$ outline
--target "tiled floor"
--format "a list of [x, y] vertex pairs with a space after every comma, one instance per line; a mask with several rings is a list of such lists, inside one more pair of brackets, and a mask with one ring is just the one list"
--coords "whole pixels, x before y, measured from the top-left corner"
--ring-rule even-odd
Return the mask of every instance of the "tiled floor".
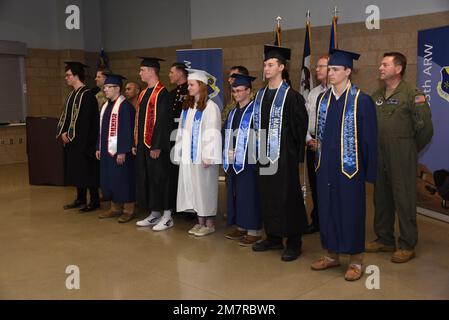
[[[148, 229], [138, 229], [133, 222], [122, 225], [117, 223], [115, 219], [99, 220], [96, 213], [80, 214], [76, 210], [68, 211], [61, 210], [63, 205], [74, 199], [74, 188], [28, 185], [26, 164], [0, 166], [0, 299], [7, 299], [449, 299], [449, 224], [418, 216], [420, 238], [416, 259], [404, 265], [392, 264], [388, 253], [365, 255], [366, 265], [377, 265], [380, 270], [380, 290], [368, 290], [365, 285], [367, 276], [354, 284], [343, 280], [344, 267], [321, 272], [310, 271], [310, 263], [321, 255], [321, 251], [318, 234], [303, 237], [303, 255], [296, 261], [288, 263], [280, 261], [280, 252], [255, 253], [249, 248], [240, 247], [237, 243], [224, 238], [225, 226], [223, 218], [224, 204], [224, 185], [220, 185], [218, 229], [215, 234], [200, 239], [190, 236], [186, 232], [194, 223], [185, 216], [175, 217], [175, 227], [165, 232], [156, 233]], [[67, 290], [65, 268], [70, 265], [77, 265], [80, 271], [80, 290]], [[367, 231], [368, 238], [373, 239], [371, 187], [369, 189]]]

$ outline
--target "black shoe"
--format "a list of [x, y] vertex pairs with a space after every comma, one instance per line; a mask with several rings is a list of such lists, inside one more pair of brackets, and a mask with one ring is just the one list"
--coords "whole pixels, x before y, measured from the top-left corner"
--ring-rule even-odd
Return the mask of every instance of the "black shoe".
[[88, 205], [84, 207], [79, 210], [81, 212], [89, 212], [94, 211], [100, 208], [100, 204], [98, 203], [89, 203]]
[[75, 201], [69, 204], [63, 206], [64, 210], [72, 209], [81, 207], [86, 205], [86, 203], [85, 201], [81, 201], [77, 199], [75, 200], [73, 200]]
[[271, 250], [280, 250], [284, 248], [282, 244], [283, 243], [275, 243], [266, 239], [264, 240], [256, 243], [252, 246], [252, 250], [258, 252], [266, 251]]
[[319, 227], [315, 226], [312, 224], [310, 224], [307, 228], [305, 232], [303, 233], [306, 234], [312, 234], [320, 231]]
[[282, 255], [281, 260], [287, 262], [296, 260], [301, 254], [301, 250], [299, 249], [288, 248], [286, 249], [285, 249]]

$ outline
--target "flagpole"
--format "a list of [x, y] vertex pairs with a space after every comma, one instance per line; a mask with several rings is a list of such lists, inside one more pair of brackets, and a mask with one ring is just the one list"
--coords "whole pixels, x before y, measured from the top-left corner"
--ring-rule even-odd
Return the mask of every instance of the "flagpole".
[[280, 32], [280, 22], [282, 19], [282, 17], [278, 16], [276, 19], [277, 26], [276, 33], [277, 31], [278, 43], [279, 48], [281, 45], [281, 36], [279, 30]]
[[[307, 145], [305, 145], [304, 155], [303, 170], [303, 184], [301, 188], [303, 195], [304, 207], [305, 205], [306, 211], [307, 209], [307, 205], [306, 201], [307, 195], [306, 172], [307, 174]], [[306, 17], [306, 37], [307, 35], [307, 34], [310, 22], [310, 10], [307, 10]], [[311, 61], [309, 65], [312, 65]], [[310, 37], [309, 40], [310, 42]], [[308, 97], [303, 97], [306, 98]], [[308, 175], [307, 176], [309, 179]]]

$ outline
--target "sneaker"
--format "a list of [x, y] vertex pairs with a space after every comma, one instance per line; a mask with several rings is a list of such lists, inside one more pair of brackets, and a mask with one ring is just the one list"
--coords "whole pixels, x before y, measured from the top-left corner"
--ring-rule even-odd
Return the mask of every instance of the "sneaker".
[[237, 229], [225, 235], [226, 238], [232, 240], [240, 240], [244, 238], [247, 234], [247, 231], [243, 230], [239, 230]]
[[193, 235], [198, 231], [201, 229], [202, 225], [198, 224], [196, 224], [187, 232], [192, 235]]
[[162, 217], [157, 217], [152, 214], [151, 214], [146, 218], [137, 222], [136, 223], [137, 226], [142, 227], [154, 226], [154, 225], [158, 224], [161, 218]]
[[172, 218], [171, 217], [169, 218], [163, 218], [151, 229], [154, 231], [163, 231], [168, 229], [174, 226], [174, 223]]
[[211, 234], [215, 232], [215, 228], [213, 227], [202, 226], [199, 230], [194, 233], [194, 235], [200, 237], [205, 236]]

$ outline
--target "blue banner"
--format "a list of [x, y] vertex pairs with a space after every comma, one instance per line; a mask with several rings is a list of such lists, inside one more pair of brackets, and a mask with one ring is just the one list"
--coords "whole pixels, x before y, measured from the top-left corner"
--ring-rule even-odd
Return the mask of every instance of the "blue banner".
[[219, 107], [221, 111], [223, 108], [223, 56], [222, 49], [184, 49], [176, 51], [177, 57], [177, 61], [185, 63], [188, 69], [197, 69], [206, 71], [215, 78], [209, 81], [208, 91], [209, 89], [209, 96]]
[[449, 118], [449, 41], [449, 26], [419, 31], [418, 37], [417, 80], [417, 85], [424, 93], [431, 109], [434, 132], [432, 140], [420, 155], [419, 161], [420, 167], [420, 176], [418, 180], [418, 202], [419, 206], [444, 213], [449, 213], [449, 210], [444, 208], [441, 203], [442, 197], [436, 193], [432, 199], [420, 186], [419, 183], [429, 184], [433, 184], [433, 187], [438, 188], [438, 179], [433, 179], [436, 170], [449, 170], [449, 128], [448, 124]]

